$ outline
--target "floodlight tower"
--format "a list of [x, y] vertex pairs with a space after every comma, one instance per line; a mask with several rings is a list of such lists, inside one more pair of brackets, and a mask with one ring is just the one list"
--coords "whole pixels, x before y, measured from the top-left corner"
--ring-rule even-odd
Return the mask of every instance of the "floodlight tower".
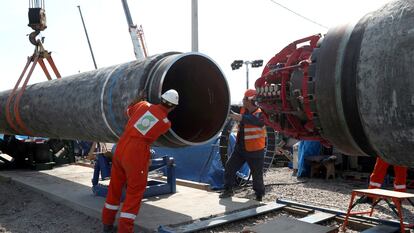
[[263, 60], [244, 61], [242, 61], [244, 60], [234, 60], [232, 64], [231, 65], [232, 70], [234, 70], [239, 69], [244, 63], [246, 67], [246, 89], [249, 89], [249, 64], [253, 68], [261, 67], [263, 64]]

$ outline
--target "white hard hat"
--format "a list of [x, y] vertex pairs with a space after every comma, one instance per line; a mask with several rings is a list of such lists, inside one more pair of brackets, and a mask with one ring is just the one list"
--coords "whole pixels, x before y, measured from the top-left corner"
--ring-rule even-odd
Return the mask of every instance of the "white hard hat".
[[179, 96], [177, 91], [173, 89], [169, 89], [171, 90], [168, 90], [162, 94], [161, 98], [169, 103], [174, 105], [178, 105], [179, 103]]

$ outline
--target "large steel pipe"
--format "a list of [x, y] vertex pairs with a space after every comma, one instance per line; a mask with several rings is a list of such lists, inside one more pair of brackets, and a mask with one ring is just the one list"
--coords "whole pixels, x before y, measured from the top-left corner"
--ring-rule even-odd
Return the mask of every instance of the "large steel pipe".
[[258, 94], [258, 102], [264, 113], [267, 124], [289, 136], [301, 139], [320, 140], [326, 145], [332, 145], [347, 155], [379, 156], [392, 164], [414, 167], [414, 1], [398, 0], [389, 3], [376, 11], [368, 14], [358, 21], [330, 29], [325, 36], [315, 35], [296, 41], [287, 46], [272, 58], [266, 66], [261, 77], [255, 83]]
[[349, 154], [364, 155], [378, 155], [393, 164], [400, 164], [414, 167], [414, 38], [414, 1], [401, 0], [392, 2], [372, 13], [367, 15], [357, 22], [331, 29], [323, 40], [317, 54], [316, 79], [317, 110], [322, 130], [322, 136], [328, 139], [333, 145]]
[[[221, 70], [211, 59], [204, 55], [197, 53], [167, 53], [140, 60], [78, 74], [60, 79], [35, 84], [27, 87], [19, 103], [13, 98], [9, 108], [11, 120], [6, 119], [6, 104], [11, 91], [0, 92], [0, 133], [9, 134], [17, 134], [41, 136], [53, 138], [90, 140], [91, 141], [115, 142], [119, 139], [127, 120], [125, 110], [129, 103], [143, 90], [147, 95], [150, 102], [159, 104], [159, 98], [162, 92], [172, 88], [178, 90], [180, 97], [180, 105], [168, 115], [173, 127], [164, 135], [157, 140], [156, 145], [171, 147], [202, 144], [207, 142], [221, 131], [228, 113], [230, 105], [230, 97], [227, 83]], [[16, 121], [16, 115], [21, 116], [21, 121]], [[17, 106], [17, 111], [12, 110]]]

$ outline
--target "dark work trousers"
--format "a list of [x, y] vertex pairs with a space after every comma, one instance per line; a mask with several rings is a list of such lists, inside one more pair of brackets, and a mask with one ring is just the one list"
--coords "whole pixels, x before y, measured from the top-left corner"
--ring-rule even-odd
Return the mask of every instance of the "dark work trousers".
[[257, 196], [262, 196], [265, 194], [265, 190], [263, 178], [264, 154], [263, 150], [255, 152], [245, 152], [235, 149], [228, 161], [226, 162], [224, 178], [224, 185], [225, 189], [232, 189], [235, 184], [235, 180], [237, 171], [243, 166], [244, 162], [247, 162], [251, 172], [253, 180], [253, 189]]

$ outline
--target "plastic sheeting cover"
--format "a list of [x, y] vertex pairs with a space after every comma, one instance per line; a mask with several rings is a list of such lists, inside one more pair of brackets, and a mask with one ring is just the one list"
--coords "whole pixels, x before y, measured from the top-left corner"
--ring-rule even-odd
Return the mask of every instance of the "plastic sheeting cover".
[[298, 153], [298, 169], [297, 176], [299, 177], [310, 176], [310, 165], [305, 162], [306, 157], [315, 156], [320, 155], [321, 147], [321, 143], [318, 141], [306, 141], [302, 140], [299, 144]]
[[[167, 155], [174, 158], [176, 165], [176, 178], [209, 184], [212, 189], [223, 189], [224, 185], [224, 168], [223, 168], [218, 148], [219, 141], [219, 137], [204, 145], [179, 148], [175, 148], [153, 147], [156, 155], [155, 158]], [[246, 163], [240, 170], [237, 175], [242, 178], [247, 179], [250, 171]], [[235, 142], [235, 136], [231, 135], [229, 138], [229, 153], [233, 150]]]

